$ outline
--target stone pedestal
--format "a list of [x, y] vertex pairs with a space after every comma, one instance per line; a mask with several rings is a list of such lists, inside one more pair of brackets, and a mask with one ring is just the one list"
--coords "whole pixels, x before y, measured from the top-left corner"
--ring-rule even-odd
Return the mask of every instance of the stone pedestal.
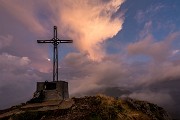
[[69, 98], [68, 87], [68, 82], [63, 81], [59, 81], [49, 82], [45, 81], [47, 82], [37, 82], [37, 89], [35, 93], [34, 94], [34, 98], [36, 98], [40, 97], [40, 98], [44, 100], [42, 101], [57, 100], [64, 100]]

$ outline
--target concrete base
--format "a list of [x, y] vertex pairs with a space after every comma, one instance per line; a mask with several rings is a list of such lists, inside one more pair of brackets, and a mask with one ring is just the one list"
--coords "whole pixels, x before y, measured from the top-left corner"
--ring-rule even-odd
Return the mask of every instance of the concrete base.
[[47, 82], [37, 82], [37, 89], [35, 93], [34, 94], [34, 98], [39, 98], [37, 97], [41, 98], [40, 97], [44, 100], [42, 101], [57, 100], [64, 100], [69, 98], [68, 87], [68, 82], [62, 81], [49, 82], [45, 81]]

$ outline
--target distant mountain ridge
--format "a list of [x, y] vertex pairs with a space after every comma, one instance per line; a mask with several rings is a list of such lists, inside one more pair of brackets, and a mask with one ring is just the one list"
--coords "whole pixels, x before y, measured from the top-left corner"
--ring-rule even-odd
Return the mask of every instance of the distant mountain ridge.
[[64, 101], [53, 101], [38, 103], [28, 103], [12, 107], [8, 109], [0, 111], [0, 120], [172, 120], [171, 118], [166, 111], [162, 108], [154, 104], [129, 98], [119, 99], [121, 98], [115, 98], [103, 95], [99, 95], [95, 96], [87, 96], [80, 98], [74, 98]]

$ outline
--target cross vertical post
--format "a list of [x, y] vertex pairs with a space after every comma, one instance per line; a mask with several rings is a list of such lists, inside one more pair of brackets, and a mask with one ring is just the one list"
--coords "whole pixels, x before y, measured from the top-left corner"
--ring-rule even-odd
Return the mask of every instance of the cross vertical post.
[[37, 40], [37, 43], [52, 43], [54, 47], [53, 48], [53, 81], [58, 81], [58, 44], [63, 43], [71, 43], [74, 41], [72, 40], [61, 40], [57, 38], [57, 28], [58, 27], [54, 26], [54, 37], [50, 40]]
[[[58, 80], [58, 50], [57, 45], [60, 43], [57, 42], [52, 43], [54, 44], [54, 48], [53, 61], [53, 81], [56, 80]], [[57, 28], [58, 27], [54, 26], [54, 39], [52, 40], [57, 40]]]

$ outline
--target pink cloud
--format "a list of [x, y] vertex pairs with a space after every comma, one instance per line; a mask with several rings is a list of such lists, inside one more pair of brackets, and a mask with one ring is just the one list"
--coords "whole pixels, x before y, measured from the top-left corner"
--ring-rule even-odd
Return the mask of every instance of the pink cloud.
[[[58, 26], [58, 30], [61, 35], [70, 38], [74, 39], [75, 46], [82, 52], [87, 52], [90, 58], [96, 60], [101, 60], [106, 53], [102, 45], [101, 44], [106, 40], [114, 36], [122, 29], [122, 25], [124, 20], [123, 17], [123, 13], [117, 13], [118, 10], [124, 1], [125, 0], [116, 0], [106, 1], [100, 0], [96, 1], [86, 0], [87, 1], [81, 0], [70, 0], [48, 1], [42, 1], [38, 2], [32, 1], [23, 2], [23, 0], [16, 0], [12, 2], [11, 0], [3, 0], [0, 2], [2, 6], [12, 14], [28, 28], [39, 35], [47, 36], [47, 23], [42, 20], [39, 15], [43, 14], [49, 17], [48, 22], [49, 25], [53, 24]], [[115, 17], [111, 17], [115, 14], [120, 14]]]
[[156, 41], [152, 35], [150, 34], [146, 35], [145, 37], [137, 42], [133, 43], [131, 43], [127, 46], [127, 50], [130, 55], [135, 55], [139, 54], [146, 55], [151, 57], [155, 60], [160, 61], [165, 60], [170, 56], [172, 52], [171, 51], [171, 44], [180, 34], [179, 32], [174, 32], [176, 33], [172, 33], [168, 35], [165, 39], [160, 41]]
[[[60, 33], [69, 37], [73, 39], [74, 39], [74, 43], [77, 48], [81, 51], [87, 53], [91, 59], [96, 60], [101, 60], [104, 56], [106, 54], [102, 45], [101, 45], [106, 39], [111, 38], [117, 34], [122, 28], [123, 20], [122, 13], [117, 16], [112, 18], [113, 14], [117, 14], [117, 11], [120, 7], [124, 1], [125, 0], [114, 0], [103, 2], [105, 1], [100, 0], [96, 1], [86, 0], [87, 1], [81, 0], [77, 1], [67, 0], [62, 0], [60, 1], [50, 2], [49, 5], [53, 12], [57, 16], [55, 21], [53, 20], [58, 25], [60, 29]], [[58, 16], [57, 14], [58, 11]]]

